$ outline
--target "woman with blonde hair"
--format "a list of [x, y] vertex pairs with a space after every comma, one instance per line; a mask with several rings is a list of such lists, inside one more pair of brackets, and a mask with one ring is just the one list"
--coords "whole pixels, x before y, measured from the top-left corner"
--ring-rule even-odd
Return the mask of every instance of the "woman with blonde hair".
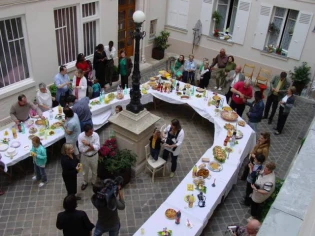
[[87, 80], [84, 76], [84, 74], [82, 70], [81, 69], [77, 69], [73, 78], [73, 81], [72, 86], [74, 90], [74, 94], [79, 101], [82, 98], [86, 97], [87, 85]]
[[[75, 195], [77, 192], [77, 174], [80, 170], [82, 167], [79, 162], [79, 161], [74, 155], [74, 148], [72, 144], [67, 143], [63, 145], [61, 153], [62, 153], [61, 161], [62, 171], [62, 175], [67, 191], [68, 195]], [[80, 197], [76, 197], [78, 201], [79, 200], [81, 199]]]
[[199, 87], [205, 89], [207, 89], [207, 87], [209, 83], [209, 81], [211, 77], [211, 73], [209, 65], [209, 61], [204, 61], [204, 65], [203, 66], [201, 71], [200, 69], [200, 82]]

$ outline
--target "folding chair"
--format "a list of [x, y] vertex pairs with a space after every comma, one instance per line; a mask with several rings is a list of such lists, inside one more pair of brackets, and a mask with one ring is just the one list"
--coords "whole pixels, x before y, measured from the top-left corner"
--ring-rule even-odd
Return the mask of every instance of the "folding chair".
[[165, 172], [166, 162], [163, 158], [160, 157], [159, 156], [157, 161], [153, 161], [153, 158], [151, 158], [149, 145], [148, 143], [145, 147], [145, 152], [147, 163], [146, 162], [146, 167], [152, 174], [152, 181], [154, 184], [154, 177], [156, 172], [162, 169], [163, 169], [163, 176], [165, 176]]
[[255, 83], [256, 86], [259, 87], [260, 90], [262, 94], [262, 98], [264, 98], [264, 91], [267, 89], [269, 80], [270, 80], [272, 72], [270, 69], [260, 68], [260, 70], [256, 78]]

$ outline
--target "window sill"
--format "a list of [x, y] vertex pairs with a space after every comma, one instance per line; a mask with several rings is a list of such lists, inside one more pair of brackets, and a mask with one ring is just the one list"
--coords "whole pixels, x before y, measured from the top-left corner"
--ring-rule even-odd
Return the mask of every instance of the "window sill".
[[260, 54], [266, 56], [278, 59], [284, 61], [288, 61], [289, 58], [285, 56], [279, 55], [275, 53], [269, 53], [264, 51], [260, 51]]
[[173, 30], [181, 33], [187, 34], [188, 32], [188, 30], [181, 28], [176, 27], [168, 25], [165, 25], [165, 29]]
[[207, 39], [210, 41], [212, 41], [220, 43], [231, 46], [235, 43], [234, 42], [225, 40], [223, 39], [221, 39], [217, 37], [211, 36], [207, 36]]
[[3, 99], [12, 95], [21, 93], [21, 92], [26, 90], [28, 89], [36, 86], [36, 82], [33, 79], [29, 78], [5, 87], [0, 89], [0, 99]]

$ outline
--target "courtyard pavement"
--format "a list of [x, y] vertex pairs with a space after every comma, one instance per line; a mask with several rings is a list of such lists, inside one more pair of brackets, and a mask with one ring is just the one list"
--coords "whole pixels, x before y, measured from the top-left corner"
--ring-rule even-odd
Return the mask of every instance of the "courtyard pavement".
[[[149, 172], [144, 172], [132, 180], [124, 189], [124, 195], [126, 203], [126, 209], [119, 212], [121, 223], [120, 235], [125, 236], [133, 235], [136, 231], [165, 200], [186, 175], [201, 156], [213, 144], [214, 130], [213, 124], [197, 115], [192, 119], [193, 110], [187, 106], [181, 105], [174, 105], [161, 102], [155, 111], [151, 103], [145, 106], [149, 111], [161, 117], [158, 126], [169, 124], [171, 119], [176, 118], [180, 120], [185, 133], [185, 137], [175, 177], [170, 180], [169, 176], [169, 164], [165, 178], [159, 172], [153, 184]], [[13, 177], [11, 181], [5, 177], [1, 177], [1, 187], [6, 191], [5, 195], [0, 196], [0, 236], [20, 235], [45, 236], [63, 235], [56, 227], [56, 215], [62, 210], [62, 202], [67, 193], [61, 176], [60, 155], [60, 146], [54, 145], [54, 152], [49, 154], [49, 162], [47, 166], [48, 184], [41, 189], [31, 179], [33, 175], [31, 160], [25, 160], [21, 164], [27, 172], [22, 174], [17, 165], [13, 167]], [[271, 146], [269, 159], [276, 162], [277, 167], [276, 171], [277, 177], [284, 178], [287, 171], [314, 116], [315, 111], [313, 102], [299, 98], [290, 114], [283, 132], [280, 136], [271, 135]], [[232, 224], [244, 225], [249, 214], [249, 208], [243, 206], [239, 203], [245, 192], [245, 182], [239, 180], [223, 203], [218, 206], [203, 232], [202, 236], [223, 236], [227, 225]], [[85, 191], [78, 190], [78, 195], [82, 197], [78, 205], [78, 209], [86, 211], [91, 221], [96, 224], [97, 216], [97, 211], [92, 205], [90, 199], [92, 192], [90, 185]], [[277, 113], [273, 125], [268, 125], [265, 119], [258, 125], [259, 132], [266, 131], [273, 132], [273, 127], [277, 119]], [[102, 143], [107, 139], [111, 127], [108, 123], [98, 131]], [[156, 75], [159, 69], [165, 68], [165, 64], [155, 66], [152, 70], [142, 74], [143, 81], [151, 76]], [[83, 175], [79, 174], [78, 188], [81, 184]], [[208, 88], [213, 89], [212, 80]], [[178, 196], [180, 200], [183, 196]], [[161, 229], [165, 226], [161, 225]]]

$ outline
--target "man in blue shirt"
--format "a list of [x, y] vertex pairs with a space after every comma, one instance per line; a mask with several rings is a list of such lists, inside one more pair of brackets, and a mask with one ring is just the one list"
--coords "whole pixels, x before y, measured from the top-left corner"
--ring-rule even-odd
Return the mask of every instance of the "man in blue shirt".
[[257, 131], [257, 126], [258, 124], [261, 120], [263, 116], [264, 106], [265, 108], [264, 103], [262, 99], [262, 94], [260, 91], [256, 91], [254, 95], [255, 99], [254, 102], [250, 103], [249, 102], [246, 104], [250, 106], [250, 109], [247, 115], [249, 119], [248, 124], [256, 133]]
[[78, 101], [74, 95], [69, 95], [66, 101], [69, 106], [72, 106], [72, 110], [77, 114], [80, 121], [81, 130], [83, 130], [83, 127], [87, 124], [91, 125], [93, 128], [92, 118], [92, 114], [89, 107], [89, 98], [87, 97], [85, 97], [79, 100]]
[[62, 65], [59, 70], [60, 72], [56, 75], [54, 79], [56, 87], [57, 87], [56, 96], [56, 101], [58, 101], [61, 106], [64, 106], [65, 104], [65, 98], [71, 94], [71, 83], [68, 75], [66, 66]]
[[194, 61], [194, 57], [195, 56], [191, 55], [189, 56], [189, 60], [186, 61], [184, 65], [183, 80], [184, 83], [190, 82], [193, 86], [194, 84], [194, 79], [195, 75], [196, 65]]

